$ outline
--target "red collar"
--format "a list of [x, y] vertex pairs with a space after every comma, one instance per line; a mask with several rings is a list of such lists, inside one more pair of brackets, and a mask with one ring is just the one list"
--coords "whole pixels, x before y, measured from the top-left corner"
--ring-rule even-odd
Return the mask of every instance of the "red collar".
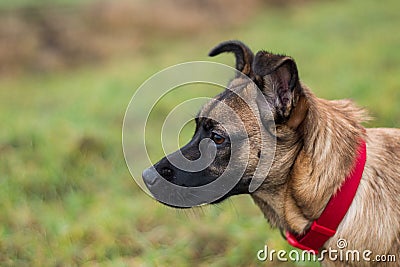
[[348, 210], [352, 202], [355, 195], [362, 176], [366, 160], [366, 144], [364, 140], [361, 140], [358, 150], [358, 156], [352, 171], [346, 178], [340, 189], [338, 190], [336, 194], [332, 196], [324, 210], [318, 219], [313, 221], [310, 228], [302, 235], [296, 235], [286, 231], [286, 237], [289, 244], [297, 248], [310, 251], [318, 255], [318, 250], [323, 246], [325, 242], [335, 234], [338, 227]]

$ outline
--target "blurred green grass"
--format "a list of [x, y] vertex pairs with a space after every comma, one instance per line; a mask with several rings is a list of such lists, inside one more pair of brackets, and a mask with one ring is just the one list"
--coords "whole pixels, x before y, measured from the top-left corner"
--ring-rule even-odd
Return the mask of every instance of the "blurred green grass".
[[[131, 96], [144, 80], [165, 67], [189, 60], [208, 60], [206, 54], [212, 46], [225, 39], [240, 39], [256, 50], [263, 49], [289, 54], [296, 59], [302, 80], [319, 96], [327, 98], [351, 98], [369, 110], [376, 119], [367, 126], [400, 126], [400, 109], [397, 103], [400, 98], [400, 80], [398, 75], [400, 68], [399, 2], [391, 0], [381, 4], [371, 0], [356, 1], [313, 2], [283, 9], [265, 7], [246, 23], [233, 30], [218, 33], [212, 32], [206, 37], [183, 38], [151, 44], [151, 53], [120, 58], [102, 65], [81, 67], [73, 70], [44, 74], [30, 74], [14, 77], [5, 77], [0, 80], [0, 117], [3, 127], [0, 135], [0, 264], [6, 266], [102, 265], [125, 266], [257, 266], [256, 252], [266, 244], [273, 249], [290, 249], [278, 232], [270, 228], [248, 196], [239, 196], [219, 205], [185, 212], [173, 210], [155, 202], [135, 185], [125, 165], [121, 148], [121, 129], [124, 112]], [[225, 55], [214, 60], [233, 65], [233, 55]], [[290, 266], [303, 264], [271, 262], [262, 264], [270, 266]]]
[[76, 5], [90, 2], [95, 0], [41, 0], [34, 1], [30, 0], [16, 0], [10, 1], [4, 0], [0, 2], [0, 10], [5, 10], [19, 8], [23, 8], [28, 7], [52, 5], [57, 6], [57, 5], [72, 6], [76, 6]]

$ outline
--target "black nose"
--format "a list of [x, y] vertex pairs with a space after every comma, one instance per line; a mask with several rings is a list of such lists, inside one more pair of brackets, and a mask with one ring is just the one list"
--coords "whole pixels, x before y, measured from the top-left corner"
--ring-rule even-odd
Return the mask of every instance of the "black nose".
[[168, 166], [159, 166], [159, 164], [155, 164], [157, 165], [150, 167], [142, 172], [142, 177], [144, 181], [147, 185], [153, 185], [156, 183], [157, 179], [162, 178], [166, 179], [168, 181], [172, 181], [173, 178], [175, 174], [174, 170]]
[[154, 167], [153, 166], [143, 171], [142, 176], [142, 177], [144, 181], [147, 185], [151, 185], [155, 184], [155, 183], [160, 175], [158, 173]]

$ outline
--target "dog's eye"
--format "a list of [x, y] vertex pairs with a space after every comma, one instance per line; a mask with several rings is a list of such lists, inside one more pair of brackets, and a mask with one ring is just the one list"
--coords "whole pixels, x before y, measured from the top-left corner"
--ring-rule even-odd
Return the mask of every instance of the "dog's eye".
[[211, 134], [211, 138], [214, 142], [214, 143], [218, 145], [224, 143], [225, 139], [225, 138], [218, 134], [214, 133]]

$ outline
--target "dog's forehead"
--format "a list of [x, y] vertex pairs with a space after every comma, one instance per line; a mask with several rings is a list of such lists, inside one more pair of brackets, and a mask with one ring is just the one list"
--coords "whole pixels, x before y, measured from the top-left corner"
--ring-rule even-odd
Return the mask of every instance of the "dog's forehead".
[[248, 124], [248, 119], [255, 120], [255, 113], [254, 106], [256, 106], [256, 101], [258, 87], [253, 82], [246, 79], [241, 79], [237, 78], [230, 82], [225, 91], [215, 97], [206, 104], [203, 107], [199, 113], [198, 117], [207, 118], [200, 120], [200, 124], [204, 124], [208, 121], [212, 121], [212, 128], [216, 128], [223, 127], [225, 130], [237, 132], [245, 129], [244, 124]]
[[257, 86], [251, 81], [243, 79], [233, 79], [229, 84], [226, 89], [203, 106], [199, 113], [199, 117], [203, 117], [214, 116], [218, 117], [222, 111], [227, 113], [229, 109], [233, 109], [231, 111], [239, 112], [243, 109], [243, 105], [250, 105], [255, 99], [257, 91]]

